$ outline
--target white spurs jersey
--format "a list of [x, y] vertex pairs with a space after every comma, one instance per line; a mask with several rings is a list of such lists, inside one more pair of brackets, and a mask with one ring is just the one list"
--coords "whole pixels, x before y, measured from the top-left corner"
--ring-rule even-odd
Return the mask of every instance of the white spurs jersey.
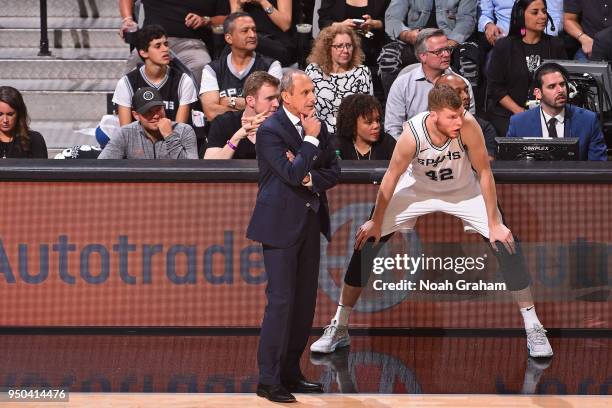
[[400, 179], [396, 191], [408, 187], [420, 191], [436, 193], [451, 193], [455, 192], [468, 195], [476, 194], [480, 191], [478, 183], [460, 136], [456, 138], [449, 138], [443, 146], [439, 147], [433, 144], [426, 128], [425, 122], [429, 114], [428, 110], [416, 115], [404, 124], [410, 129], [416, 140], [416, 151], [415, 156], [404, 175]]

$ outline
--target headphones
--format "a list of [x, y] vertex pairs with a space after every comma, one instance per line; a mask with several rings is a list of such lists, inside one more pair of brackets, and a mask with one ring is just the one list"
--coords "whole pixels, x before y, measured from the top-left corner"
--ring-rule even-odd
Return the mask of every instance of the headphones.
[[567, 70], [561, 65], [555, 62], [545, 62], [538, 67], [533, 73], [532, 79], [533, 87], [536, 88], [536, 87], [541, 89], [541, 80], [540, 73], [545, 69], [551, 69], [556, 72], [560, 72], [566, 84], [566, 88], [567, 96], [568, 100], [573, 98], [577, 95], [577, 90], [573, 84], [569, 80], [569, 74]]
[[[525, 9], [521, 3], [525, 3], [525, 0], [516, 0], [512, 9], [511, 13], [510, 24], [510, 28], [515, 27], [519, 27], [524, 30], [525, 26], [525, 19], [524, 17]], [[556, 27], [552, 18], [550, 14], [547, 11], [547, 21], [550, 22], [550, 27], [551, 31], [556, 31]], [[546, 0], [543, 0], [545, 8], [547, 8]]]

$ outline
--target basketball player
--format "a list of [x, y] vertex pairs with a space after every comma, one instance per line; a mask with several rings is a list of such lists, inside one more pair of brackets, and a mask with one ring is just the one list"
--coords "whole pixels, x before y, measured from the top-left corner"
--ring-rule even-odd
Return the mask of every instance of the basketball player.
[[353, 254], [346, 273], [337, 312], [321, 338], [311, 345], [312, 352], [329, 353], [340, 347], [349, 345], [348, 322], [351, 311], [368, 280], [372, 268], [373, 260], [381, 246], [378, 241], [386, 242], [395, 231], [412, 229], [419, 216], [440, 211], [462, 219], [464, 229], [478, 232], [490, 242], [498, 259], [503, 277], [519, 306], [525, 325], [529, 355], [533, 357], [551, 357], [553, 352], [535, 310], [529, 286], [530, 281], [519, 245], [515, 242], [511, 231], [504, 225], [497, 206], [496, 189], [481, 129], [472, 115], [464, 109], [461, 99], [455, 90], [446, 85], [437, 85], [428, 95], [429, 111], [418, 114], [408, 121], [398, 142], [379, 190], [373, 215], [358, 231]]

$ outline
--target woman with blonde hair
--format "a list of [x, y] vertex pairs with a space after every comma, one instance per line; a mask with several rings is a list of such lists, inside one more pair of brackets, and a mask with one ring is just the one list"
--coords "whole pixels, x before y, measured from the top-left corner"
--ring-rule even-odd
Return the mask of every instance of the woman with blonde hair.
[[309, 64], [304, 72], [312, 79], [315, 87], [317, 116], [326, 124], [330, 133], [336, 133], [336, 118], [340, 104], [345, 97], [352, 94], [360, 93], [373, 94], [371, 71], [363, 63], [364, 57], [359, 37], [352, 29], [342, 25], [332, 25], [322, 30], [315, 42], [307, 61]]

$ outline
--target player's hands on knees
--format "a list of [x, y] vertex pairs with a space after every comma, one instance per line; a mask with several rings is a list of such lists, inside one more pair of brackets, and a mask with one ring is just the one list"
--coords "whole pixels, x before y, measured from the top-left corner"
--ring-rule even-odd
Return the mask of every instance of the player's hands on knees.
[[510, 230], [503, 224], [500, 224], [490, 227], [489, 232], [489, 239], [493, 248], [496, 252], [498, 251], [497, 247], [495, 243], [497, 241], [501, 242], [509, 253], [514, 254], [516, 253], [515, 242], [512, 234]]
[[370, 238], [374, 238], [374, 244], [377, 244], [379, 242], [381, 235], [381, 225], [377, 224], [372, 220], [368, 220], [359, 228], [357, 233], [356, 238], [354, 249], [357, 250], [361, 250], [364, 245]]

